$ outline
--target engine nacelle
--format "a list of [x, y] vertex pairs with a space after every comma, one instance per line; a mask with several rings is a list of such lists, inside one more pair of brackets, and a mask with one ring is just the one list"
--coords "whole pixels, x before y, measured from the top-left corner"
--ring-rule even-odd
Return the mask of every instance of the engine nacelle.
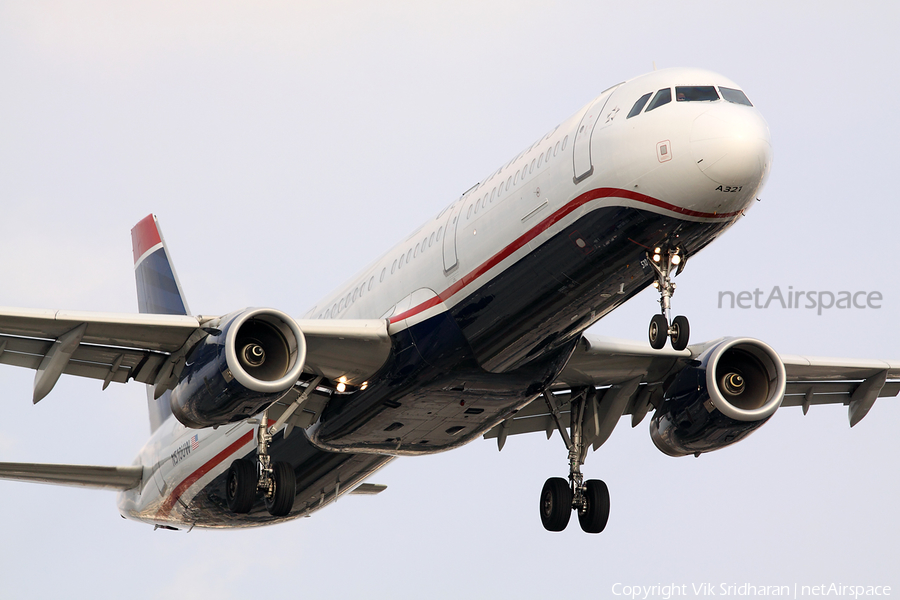
[[300, 377], [306, 358], [306, 344], [304, 336], [295, 321], [283, 312], [271, 309], [249, 309], [223, 317], [207, 325], [212, 332], [188, 352], [184, 368], [170, 398], [172, 412], [181, 423], [192, 428], [200, 428], [242, 420], [256, 414], [283, 395]]
[[663, 402], [650, 423], [651, 438], [659, 450], [671, 456], [681, 456], [717, 450], [741, 440], [768, 420], [780, 406], [785, 392], [786, 378], [784, 365], [777, 353], [767, 344], [751, 338], [731, 338], [719, 343], [706, 351], [689, 366], [680, 371], [666, 390]]

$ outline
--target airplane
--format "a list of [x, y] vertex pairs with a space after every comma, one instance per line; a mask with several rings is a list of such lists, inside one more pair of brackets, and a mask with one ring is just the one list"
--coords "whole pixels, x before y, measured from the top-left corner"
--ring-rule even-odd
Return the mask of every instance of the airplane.
[[[501, 450], [510, 434], [558, 433], [567, 451], [568, 476], [547, 479], [539, 497], [540, 518], [547, 531], [564, 531], [574, 512], [584, 532], [600, 533], [609, 521], [610, 494], [602, 479], [585, 480], [581, 470], [590, 448], [597, 452], [625, 416], [636, 426], [649, 415], [650, 440], [667, 456], [698, 456], [742, 441], [783, 406], [847, 405], [851, 428], [865, 417], [877, 399], [900, 393], [900, 361], [821, 358], [781, 355], [761, 340], [734, 336], [690, 345], [689, 319], [672, 315], [673, 280], [692, 257], [736, 223], [756, 201], [773, 164], [771, 138], [764, 118], [736, 82], [706, 70], [679, 68], [655, 71], [615, 85], [478, 182], [407, 237], [297, 319], [273, 308], [244, 308], [226, 315], [191, 315], [156, 216], [148, 215], [131, 230], [139, 314], [0, 308], [0, 363], [35, 369], [33, 403], [44, 400], [63, 373], [100, 380], [103, 388], [135, 380], [146, 385], [151, 436], [131, 466], [0, 463], [0, 478], [117, 490], [120, 515], [164, 529], [223, 528], [274, 524], [309, 515], [349, 493], [376, 494], [385, 488], [368, 480], [393, 458], [444, 452], [480, 438], [495, 439]], [[659, 292], [659, 309], [651, 318], [645, 343], [586, 334], [588, 328], [651, 285]]]

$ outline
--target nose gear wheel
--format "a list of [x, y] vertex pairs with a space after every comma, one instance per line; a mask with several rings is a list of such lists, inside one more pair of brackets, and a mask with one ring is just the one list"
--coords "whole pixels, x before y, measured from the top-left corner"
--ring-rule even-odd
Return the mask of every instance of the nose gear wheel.
[[688, 319], [682, 315], [671, 319], [671, 299], [677, 286], [671, 280], [672, 276], [679, 274], [683, 269], [686, 263], [686, 258], [682, 249], [678, 247], [665, 252], [660, 248], [655, 248], [652, 254], [647, 251], [646, 256], [647, 260], [658, 276], [653, 285], [660, 291], [660, 313], [652, 317], [648, 331], [648, 336], [652, 349], [662, 349], [668, 337], [671, 341], [672, 348], [676, 350], [684, 350], [688, 345], [690, 330]]

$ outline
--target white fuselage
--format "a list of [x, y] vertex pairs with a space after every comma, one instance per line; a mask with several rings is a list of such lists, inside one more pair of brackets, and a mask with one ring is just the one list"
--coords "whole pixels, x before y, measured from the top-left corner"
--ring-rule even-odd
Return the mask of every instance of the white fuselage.
[[[696, 69], [670, 69], [647, 74], [611, 88], [492, 173], [333, 293], [327, 296], [303, 317], [310, 319], [388, 318], [392, 336], [453, 308], [585, 215], [604, 207], [632, 207], [684, 222], [730, 225], [754, 202], [770, 168], [772, 155], [768, 127], [756, 108], [721, 98], [713, 101], [678, 101], [676, 86], [714, 86], [738, 91], [738, 86], [722, 76]], [[234, 458], [253, 452], [255, 425], [245, 422], [213, 429], [189, 430], [171, 417], [156, 431], [136, 461], [145, 468], [142, 489], [120, 493], [119, 508], [124, 516], [148, 522], [180, 526], [195, 524], [191, 500], [226, 469]], [[627, 118], [638, 99], [669, 87], [672, 101]], [[604, 315], [604, 310], [592, 311], [579, 322], [579, 332]], [[499, 359], [482, 364], [488, 371], [502, 371], [508, 364]], [[638, 291], [624, 287], [621, 293]], [[647, 286], [649, 280], [632, 284]]]

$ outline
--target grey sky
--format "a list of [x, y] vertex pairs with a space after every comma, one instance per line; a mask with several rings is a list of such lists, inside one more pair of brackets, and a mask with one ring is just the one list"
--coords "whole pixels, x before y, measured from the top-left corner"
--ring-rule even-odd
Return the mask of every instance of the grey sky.
[[[325, 1], [321, 2], [0, 2], [0, 305], [130, 312], [136, 311], [129, 229], [149, 212], [157, 213], [193, 312], [216, 315], [247, 306], [273, 306], [296, 316], [490, 172], [614, 83], [659, 67], [694, 66], [718, 71], [739, 83], [770, 124], [776, 158], [773, 173], [756, 206], [732, 230], [693, 260], [678, 280], [674, 311], [690, 316], [693, 341], [731, 335], [757, 336], [782, 353], [899, 359], [898, 328], [896, 147], [900, 138], [895, 100], [900, 94], [896, 65], [898, 9], [890, 3], [656, 3], [467, 1], [450, 3]], [[119, 519], [113, 493], [0, 482], [0, 598], [63, 597], [88, 588], [98, 597], [162, 598], [173, 594], [244, 598], [258, 590], [260, 575], [273, 595], [405, 597], [560, 597], [574, 588], [591, 598], [607, 597], [614, 583], [888, 584], [900, 591], [896, 565], [900, 401], [882, 399], [852, 431], [844, 408], [786, 409], [744, 443], [700, 458], [671, 459], [653, 448], [645, 422], [632, 431], [624, 419], [607, 444], [587, 458], [586, 474], [608, 481], [613, 499], [610, 526], [598, 537], [574, 527], [553, 535], [541, 528], [536, 501], [545, 478], [566, 475], [566, 452], [559, 438], [511, 437], [501, 454], [489, 440], [434, 457], [398, 460], [371, 479], [390, 488], [375, 498], [346, 498], [310, 519], [250, 531], [173, 533]], [[148, 433], [143, 389], [67, 378], [38, 406], [30, 405], [32, 372], [1, 367], [0, 461], [130, 464]], [[796, 290], [879, 290], [885, 299], [878, 310], [717, 309], [718, 291], [769, 290], [775, 285]], [[646, 292], [595, 327], [594, 333], [643, 340], [656, 298]]]

